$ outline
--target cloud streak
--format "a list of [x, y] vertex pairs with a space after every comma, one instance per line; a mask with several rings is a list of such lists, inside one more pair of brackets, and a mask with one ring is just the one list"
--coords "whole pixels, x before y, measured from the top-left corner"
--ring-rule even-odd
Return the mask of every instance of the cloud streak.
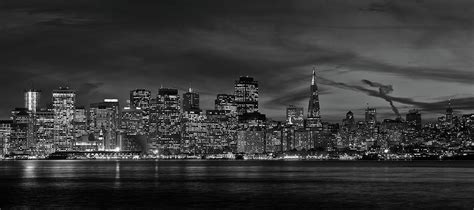
[[[386, 82], [395, 87], [407, 79], [417, 79], [421, 86], [429, 90], [416, 89], [427, 98], [439, 97], [428, 88], [438, 83], [454, 93], [460, 87], [469, 87], [474, 79], [473, 64], [473, 27], [474, 13], [465, 9], [473, 7], [473, 1], [460, 0], [453, 3], [439, 0], [427, 1], [386, 1], [379, 3], [370, 0], [352, 1], [345, 0], [323, 1], [298, 0], [294, 1], [252, 1], [248, 0], [230, 1], [205, 0], [196, 2], [182, 0], [144, 1], [137, 3], [124, 0], [86, 0], [52, 1], [25, 0], [0, 2], [0, 68], [5, 78], [19, 78], [20, 82], [13, 83], [6, 81], [0, 85], [0, 94], [5, 100], [0, 107], [0, 117], [8, 116], [10, 106], [21, 106], [22, 92], [28, 82], [33, 80], [45, 95], [44, 99], [50, 98], [49, 92], [57, 86], [66, 84], [80, 91], [79, 103], [86, 105], [106, 97], [116, 97], [123, 101], [127, 100], [128, 90], [136, 88], [148, 88], [155, 92], [161, 85], [183, 89], [189, 84], [211, 99], [215, 93], [233, 93], [233, 81], [242, 75], [252, 76], [260, 81], [261, 111], [272, 117], [281, 115], [288, 104], [306, 103], [311, 65], [340, 68], [325, 72], [334, 77], [344, 77], [347, 73], [358, 74], [373, 81], [381, 81], [381, 77], [390, 76], [394, 80]], [[426, 110], [438, 110], [437, 106], [423, 102], [418, 98], [397, 98], [387, 89], [327, 81], [322, 78], [321, 94], [341, 95], [348, 89], [388, 101], [395, 113], [397, 103], [422, 107]], [[327, 97], [328, 110], [323, 113], [339, 112], [331, 105], [339, 102], [332, 97]], [[212, 100], [202, 100], [202, 108], [213, 108]], [[397, 88], [397, 95], [411, 95], [402, 88]], [[348, 95], [348, 100], [366, 100]], [[466, 102], [459, 99], [459, 105], [466, 103], [465, 110], [469, 110]], [[442, 96], [455, 95], [446, 91]], [[458, 93], [469, 95], [472, 90]]]

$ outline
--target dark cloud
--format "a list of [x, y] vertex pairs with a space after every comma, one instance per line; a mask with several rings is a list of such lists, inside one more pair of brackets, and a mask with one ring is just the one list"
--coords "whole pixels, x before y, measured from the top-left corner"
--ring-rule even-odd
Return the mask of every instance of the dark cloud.
[[[264, 106], [271, 109], [272, 108], [281, 108], [290, 105], [298, 104], [302, 102], [305, 104], [310, 96], [310, 92], [311, 93], [309, 88], [303, 88], [305, 89], [301, 89], [284, 93], [280, 92], [277, 96], [273, 97], [272, 100], [265, 102]], [[319, 94], [321, 95], [330, 94], [330, 90], [324, 87], [323, 88], [319, 88]]]
[[400, 113], [396, 106], [394, 104], [392, 100], [388, 95], [389, 94], [394, 91], [392, 85], [385, 85], [380, 83], [374, 82], [372, 82], [368, 80], [362, 80], [363, 83], [367, 84], [372, 87], [376, 87], [379, 88], [379, 96], [387, 101], [390, 105], [395, 115], [399, 118], [401, 117]]
[[[331, 73], [353, 72], [394, 75], [399, 79], [420, 79], [435, 83], [471, 85], [474, 78], [472, 70], [472, 30], [474, 15], [472, 1], [456, 1], [450, 4], [440, 0], [426, 1], [353, 1], [345, 0], [323, 1], [252, 1], [248, 0], [232, 1], [205, 0], [201, 1], [169, 0], [132, 2], [125, 0], [62, 0], [40, 1], [35, 0], [13, 1], [0, 1], [0, 68], [4, 78], [18, 78], [21, 82], [4, 81], [1, 85], [2, 97], [7, 98], [1, 106], [1, 116], [7, 115], [10, 106], [22, 106], [22, 91], [31, 80], [43, 91], [44, 99], [50, 99], [50, 90], [62, 85], [68, 85], [78, 90], [80, 103], [86, 105], [106, 97], [116, 97], [123, 101], [128, 97], [128, 90], [135, 88], [147, 88], [156, 91], [161, 85], [178, 88], [185, 91], [190, 84], [205, 96], [204, 107], [211, 108], [213, 94], [233, 92], [233, 82], [241, 75], [250, 75], [260, 81], [260, 95], [263, 103], [262, 110], [269, 116], [281, 114], [287, 104], [303, 103], [307, 94], [307, 84], [312, 65], [336, 67]], [[427, 110], [436, 110], [436, 106], [389, 96], [390, 91], [384, 92], [322, 79], [321, 93], [337, 93], [338, 89], [327, 89], [328, 86], [361, 92], [387, 100], [395, 107], [394, 102], [423, 107]], [[410, 64], [402, 53], [393, 57], [367, 55], [366, 52], [372, 50], [405, 52], [405, 48], [414, 49], [427, 49], [429, 56], [420, 58], [421, 64]], [[449, 55], [447, 65], [439, 66], [431, 54], [439, 51], [439, 56]], [[463, 61], [455, 61], [450, 55]], [[391, 61], [400, 58], [398, 62]]]
[[[416, 101], [410, 98], [396, 97], [391, 96], [384, 94], [379, 91], [372, 90], [361, 86], [355, 85], [351, 85], [339, 82], [335, 82], [327, 79], [321, 78], [322, 84], [344, 89], [361, 92], [373, 97], [382, 98], [388, 101], [396, 102], [407, 105], [412, 105], [418, 107], [422, 110], [427, 112], [442, 113], [445, 111], [448, 106], [448, 102], [452, 104], [453, 109], [462, 110], [472, 110], [474, 102], [474, 97], [456, 98], [445, 100], [433, 102], [424, 102]], [[371, 82], [367, 80], [362, 80], [367, 84], [372, 84], [369, 86], [376, 87], [381, 86], [390, 90], [391, 88], [390, 86], [386, 86], [382, 84], [374, 82]]]

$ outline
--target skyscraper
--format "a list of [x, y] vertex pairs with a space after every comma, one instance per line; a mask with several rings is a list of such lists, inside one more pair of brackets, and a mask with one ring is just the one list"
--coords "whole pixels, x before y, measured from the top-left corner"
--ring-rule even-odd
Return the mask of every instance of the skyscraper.
[[188, 92], [184, 93], [183, 96], [183, 111], [187, 112], [192, 111], [198, 111], [199, 109], [199, 94], [195, 92], [194, 93], [192, 88], [189, 88]]
[[13, 121], [12, 128], [12, 132], [10, 137], [9, 148], [9, 153], [23, 154], [30, 153], [34, 149], [36, 145], [33, 141], [34, 137], [33, 125], [31, 115], [26, 108], [15, 108], [11, 113], [11, 117]]
[[151, 91], [150, 90], [142, 89], [136, 89], [131, 91], [130, 92], [130, 107], [136, 109], [134, 108], [139, 108], [143, 110], [147, 111], [150, 106], [151, 95]]
[[175, 153], [179, 150], [180, 136], [180, 110], [181, 112], [180, 99], [177, 89], [164, 88], [160, 88], [157, 95], [156, 104], [151, 112], [150, 121], [150, 135], [151, 143], [150, 148], [156, 149], [157, 147], [162, 152], [166, 152]]
[[235, 103], [235, 96], [230, 94], [218, 94], [216, 99], [215, 102], [215, 110], [222, 110], [229, 114], [236, 114], [237, 110], [237, 107]]
[[87, 112], [85, 107], [83, 106], [79, 106], [75, 108], [74, 120], [73, 122], [74, 126], [74, 130], [75, 134], [74, 135], [76, 140], [83, 137], [88, 135], [87, 128], [88, 127], [87, 122]]
[[286, 123], [289, 125], [293, 125], [297, 127], [303, 127], [304, 125], [304, 120], [303, 107], [297, 107], [293, 105], [290, 105], [290, 106], [286, 108]]
[[367, 124], [374, 125], [377, 121], [376, 114], [377, 116], [376, 110], [375, 108], [367, 107], [365, 111], [365, 121]]
[[355, 123], [354, 115], [352, 111], [350, 111], [346, 113], [346, 116], [344, 120], [343, 118], [343, 126], [351, 129], [354, 127]]
[[142, 121], [144, 121], [140, 124], [142, 124], [146, 127], [144, 127], [144, 132], [147, 133], [149, 132], [149, 127], [150, 109], [149, 111], [151, 104], [151, 92], [150, 90], [142, 89], [135, 89], [130, 92], [130, 108], [133, 110], [137, 110], [139, 109], [143, 111]]
[[310, 93], [311, 93], [309, 101], [308, 110], [307, 127], [312, 128], [317, 127], [322, 127], [320, 114], [319, 93], [318, 88], [316, 82], [316, 77], [315, 68], [313, 68], [312, 79], [310, 89]]
[[13, 120], [0, 120], [0, 157], [3, 157], [8, 154], [9, 150], [9, 142], [12, 131]]
[[55, 118], [54, 111], [52, 105], [51, 105], [46, 108], [42, 108], [38, 110], [35, 115], [35, 138], [37, 142], [37, 149], [41, 155], [52, 153], [54, 150], [54, 142], [55, 128], [54, 130], [55, 122]]
[[237, 106], [237, 114], [242, 115], [248, 113], [258, 112], [258, 81], [255, 81], [253, 77], [243, 76], [238, 79], [240, 80], [236, 81], [235, 82], [234, 88], [235, 102]]
[[74, 90], [72, 90], [67, 87], [61, 87], [58, 89], [53, 91], [52, 95], [53, 99], [54, 123], [54, 150], [64, 151], [71, 150], [74, 137], [74, 128], [73, 124], [75, 108], [75, 99], [76, 95]]
[[453, 108], [451, 106], [451, 100], [449, 100], [447, 109], [446, 110], [446, 122], [451, 124], [452, 122], [453, 124]]
[[89, 126], [95, 137], [95, 139], [99, 139], [100, 133], [104, 137], [102, 142], [98, 142], [99, 149], [104, 150], [111, 150], [117, 148], [117, 132], [119, 127], [120, 117], [120, 112], [118, 99], [106, 99], [102, 102], [98, 103], [94, 103], [90, 105], [89, 118]]
[[412, 126], [418, 130], [421, 129], [421, 115], [417, 109], [411, 109], [407, 115], [406, 113], [406, 120], [409, 125]]
[[30, 90], [26, 90], [24, 94], [25, 100], [25, 108], [29, 111], [33, 113], [36, 113], [37, 110], [39, 105], [41, 91], [33, 89], [28, 89]]

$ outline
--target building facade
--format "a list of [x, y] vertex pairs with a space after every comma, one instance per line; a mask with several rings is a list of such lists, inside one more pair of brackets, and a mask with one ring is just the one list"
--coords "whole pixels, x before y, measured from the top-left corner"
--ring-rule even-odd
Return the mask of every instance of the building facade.
[[54, 120], [54, 151], [67, 151], [72, 150], [73, 143], [74, 139], [74, 128], [73, 124], [75, 108], [76, 95], [75, 91], [70, 89], [67, 87], [62, 87], [56, 90], [53, 90], [52, 97], [53, 102]]
[[245, 76], [239, 78], [239, 80], [235, 81], [234, 89], [235, 101], [237, 108], [237, 114], [242, 115], [247, 113], [251, 113], [258, 112], [258, 96], [259, 98], [258, 91], [259, 93], [258, 85], [258, 81], [254, 80], [254, 78]]

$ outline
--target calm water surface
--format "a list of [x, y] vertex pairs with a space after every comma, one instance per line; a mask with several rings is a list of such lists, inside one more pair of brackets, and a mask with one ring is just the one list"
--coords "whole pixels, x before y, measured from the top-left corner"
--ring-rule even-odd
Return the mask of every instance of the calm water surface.
[[68, 207], [91, 208], [218, 208], [314, 208], [405, 209], [409, 208], [474, 209], [474, 162], [349, 162], [337, 161], [331, 162], [309, 161], [69, 161], [0, 161], [0, 208], [20, 207]]

